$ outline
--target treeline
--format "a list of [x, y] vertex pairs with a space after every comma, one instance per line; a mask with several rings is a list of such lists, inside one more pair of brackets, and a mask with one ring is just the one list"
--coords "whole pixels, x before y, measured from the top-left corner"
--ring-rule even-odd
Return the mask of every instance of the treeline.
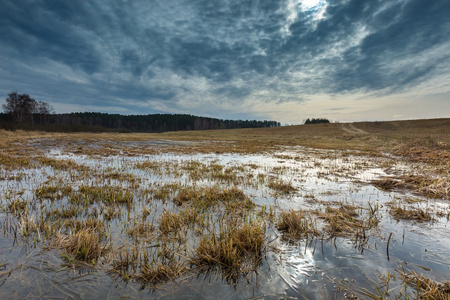
[[241, 128], [276, 127], [280, 126], [279, 122], [272, 121], [240, 120], [224, 120], [213, 118], [200, 117], [184, 114], [163, 114], [141, 115], [123, 115], [91, 112], [62, 114], [53, 114], [54, 110], [52, 106], [45, 102], [35, 100], [27, 94], [20, 94], [16, 92], [10, 92], [5, 100], [6, 103], [2, 105], [4, 113], [0, 115], [0, 128], [12, 130], [17, 129], [55, 131], [101, 131], [138, 132], [156, 132], [190, 130], [230, 129]]
[[89, 112], [83, 113], [55, 114], [45, 115], [45, 123], [35, 121], [31, 124], [30, 120], [42, 119], [43, 116], [39, 114], [29, 117], [26, 121], [17, 122], [13, 115], [9, 114], [0, 114], [0, 128], [11, 130], [16, 129], [73, 132], [83, 131], [90, 132], [101, 132], [105, 131], [128, 132], [159, 132], [170, 131], [193, 130], [225, 129], [246, 128], [276, 127], [280, 126], [280, 122], [272, 121], [240, 120], [226, 120], [194, 116], [185, 114], [162, 114], [140, 115], [125, 115]]
[[330, 123], [330, 121], [328, 119], [324, 118], [314, 118], [310, 119], [308, 118], [305, 122], [304, 124], [315, 124], [326, 123]]
[[240, 120], [225, 120], [213, 118], [200, 117], [186, 114], [162, 114], [140, 115], [125, 115], [87, 112], [85, 113], [56, 114], [51, 116], [51, 120], [52, 124], [76, 128], [82, 127], [95, 128], [103, 128], [107, 130], [138, 132], [160, 132], [169, 131], [192, 130], [227, 129], [244, 128], [273, 127], [281, 126], [279, 122], [272, 121]]

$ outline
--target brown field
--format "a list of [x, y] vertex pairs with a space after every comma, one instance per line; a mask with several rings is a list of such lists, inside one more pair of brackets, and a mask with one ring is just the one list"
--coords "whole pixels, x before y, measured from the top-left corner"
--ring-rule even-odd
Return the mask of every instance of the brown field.
[[[156, 133], [57, 133], [0, 130], [0, 230], [4, 237], [0, 243], [0, 298], [32, 298], [47, 297], [62, 298], [104, 297], [114, 285], [118, 297], [182, 297], [185, 289], [199, 297], [211, 297], [218, 288], [230, 298], [273, 297], [297, 297], [383, 299], [396, 298], [450, 299], [449, 280], [442, 271], [450, 267], [450, 262], [442, 252], [450, 249], [447, 225], [450, 215], [450, 119], [317, 124], [258, 129], [195, 131]], [[429, 244], [423, 252], [422, 237], [436, 242], [436, 248]], [[281, 285], [287, 293], [277, 290]]]
[[[428, 119], [422, 120], [371, 122], [341, 123], [301, 125], [272, 128], [221, 130], [186, 131], [159, 133], [97, 133], [51, 133], [15, 131], [17, 132], [0, 131], [3, 143], [13, 139], [41, 138], [70, 139], [82, 139], [87, 140], [103, 138], [118, 141], [128, 140], [141, 141], [152, 139], [190, 141], [215, 141], [214, 147], [219, 151], [228, 152], [261, 151], [282, 146], [298, 145], [317, 148], [361, 150], [375, 152], [381, 151], [408, 156], [417, 159], [436, 159], [434, 155], [441, 158], [449, 159], [450, 143], [450, 119]], [[198, 150], [210, 151], [212, 147], [210, 143], [207, 148], [200, 145]], [[227, 142], [233, 142], [232, 148]]]

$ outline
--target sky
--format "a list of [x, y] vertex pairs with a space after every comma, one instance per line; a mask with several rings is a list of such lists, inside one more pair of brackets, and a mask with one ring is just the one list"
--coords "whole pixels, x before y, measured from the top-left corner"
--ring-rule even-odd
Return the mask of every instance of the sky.
[[180, 113], [227, 119], [275, 120], [285, 124], [300, 124], [307, 118], [327, 118], [332, 122], [375, 121], [450, 117], [450, 0], [139, 0], [1, 0], [0, 23], [0, 104], [4, 103], [8, 93], [12, 91], [29, 94], [33, 99], [50, 103], [57, 113], [74, 112], [100, 112], [126, 114]]

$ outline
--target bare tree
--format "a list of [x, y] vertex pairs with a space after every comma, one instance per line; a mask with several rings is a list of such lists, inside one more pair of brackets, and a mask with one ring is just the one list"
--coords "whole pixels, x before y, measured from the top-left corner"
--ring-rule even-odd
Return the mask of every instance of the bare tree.
[[19, 94], [16, 92], [10, 92], [5, 100], [6, 100], [6, 104], [3, 104], [3, 109], [6, 114], [11, 114], [17, 123], [29, 122], [34, 125], [34, 115], [38, 114], [40, 118], [42, 124], [46, 118], [48, 121], [48, 116], [54, 111], [51, 105], [45, 102], [40, 101], [38, 102], [32, 98], [27, 94]]
[[5, 100], [6, 100], [6, 104], [3, 105], [4, 112], [7, 114], [11, 114], [17, 123], [22, 123], [24, 119], [31, 115], [35, 107], [35, 103], [36, 101], [26, 94], [19, 94], [16, 92], [10, 92]]

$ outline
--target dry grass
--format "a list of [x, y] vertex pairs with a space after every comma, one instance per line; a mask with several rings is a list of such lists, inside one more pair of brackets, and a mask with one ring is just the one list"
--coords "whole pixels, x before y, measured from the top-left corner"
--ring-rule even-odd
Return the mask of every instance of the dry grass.
[[[168, 132], [155, 134], [151, 133], [50, 133], [17, 131], [13, 132], [3, 130], [5, 138], [0, 146], [8, 147], [17, 142], [24, 142], [35, 139], [57, 140], [67, 142], [74, 140], [80, 140], [89, 142], [101, 140], [108, 141], [114, 144], [109, 147], [107, 142], [104, 148], [82, 148], [80, 153], [91, 155], [110, 155], [110, 151], [117, 150], [116, 155], [120, 153], [116, 143], [127, 141], [145, 142], [149, 140], [176, 140], [194, 142], [181, 145], [166, 145], [165, 150], [169, 152], [195, 153], [202, 152], [227, 153], [231, 152], [242, 153], [260, 152], [277, 149], [281, 146], [292, 146], [299, 145], [317, 148], [338, 149], [349, 149], [367, 151], [373, 154], [384, 152], [400, 155], [418, 161], [447, 165], [450, 161], [450, 119], [430, 119], [428, 120], [419, 120], [388, 122], [360, 122], [351, 124], [354, 128], [367, 133], [362, 134], [358, 131], [353, 133], [343, 130], [343, 124], [336, 123], [330, 124], [316, 124], [312, 126], [305, 126], [301, 125], [271, 128], [221, 130]], [[135, 155], [149, 153], [155, 153], [154, 149], [128, 146], [126, 152]]]
[[185, 226], [183, 218], [180, 214], [172, 212], [166, 211], [165, 211], [160, 215], [159, 220], [159, 229], [161, 233], [165, 235], [176, 232]]
[[69, 185], [60, 186], [44, 184], [40, 187], [36, 189], [35, 194], [38, 199], [60, 200], [64, 197], [70, 196], [73, 191], [72, 187]]
[[72, 257], [78, 260], [87, 261], [97, 261], [101, 257], [105, 255], [111, 248], [111, 244], [101, 245], [101, 236], [95, 229], [87, 228], [88, 229], [81, 230], [76, 233], [69, 235], [58, 235], [55, 240], [54, 245], [60, 248], [64, 249], [65, 253], [70, 257]]
[[327, 206], [324, 212], [316, 212], [325, 222], [323, 229], [328, 235], [329, 239], [338, 236], [352, 238], [356, 241], [363, 241], [367, 239], [366, 231], [377, 226], [379, 222], [378, 215], [377, 216], [378, 206], [372, 207], [369, 202], [369, 206], [368, 213], [366, 218], [362, 218], [357, 211], [363, 208], [348, 204], [340, 203], [338, 207]]
[[8, 205], [8, 210], [12, 213], [18, 216], [22, 215], [25, 211], [26, 212], [28, 206], [28, 202], [20, 199], [21, 198], [17, 198], [16, 200], [11, 201]]
[[[297, 190], [293, 184], [279, 178], [291, 171], [286, 168], [271, 169], [278, 177], [273, 180], [266, 174], [254, 175], [258, 165], [234, 166], [222, 165], [217, 162], [206, 163], [195, 160], [185, 163], [154, 160], [98, 170], [73, 161], [48, 158], [44, 151], [58, 147], [63, 154], [74, 153], [100, 160], [109, 155], [129, 156], [170, 152], [177, 153], [259, 153], [298, 145], [319, 148], [357, 150], [345, 152], [349, 155], [383, 155], [388, 152], [426, 165], [427, 174], [407, 175], [373, 183], [385, 189], [408, 189], [429, 197], [449, 198], [450, 142], [450, 120], [430, 120], [432, 121], [354, 123], [352, 127], [360, 130], [344, 131], [342, 124], [321, 124], [310, 126], [293, 126], [277, 128], [176, 132], [153, 134], [75, 133], [71, 134], [0, 131], [0, 164], [3, 172], [1, 176], [18, 187], [22, 176], [32, 184], [26, 175], [7, 172], [34, 169], [49, 170], [52, 177], [42, 181], [23, 196], [19, 190], [5, 195], [2, 210], [14, 213], [3, 227], [4, 231], [32, 240], [50, 239], [49, 243], [63, 249], [70, 260], [95, 261], [110, 255], [116, 259], [107, 262], [121, 278], [154, 284], [174, 279], [189, 271], [188, 263], [199, 268], [221, 270], [226, 278], [234, 280], [251, 271], [257, 271], [267, 247], [265, 228], [275, 224], [286, 240], [293, 241], [320, 235], [325, 237], [366, 238], [366, 231], [377, 225], [377, 207], [363, 208], [352, 205], [317, 201], [311, 204], [328, 208], [315, 214], [323, 233], [318, 233], [313, 211], [282, 211], [275, 223], [273, 209], [258, 208], [240, 187], [259, 189], [265, 185], [283, 197]], [[390, 213], [397, 218], [428, 220], [426, 212], [393, 206]], [[407, 282], [421, 287], [422, 295], [428, 290], [447, 290], [434, 287], [428, 281], [424, 286], [409, 273]], [[143, 175], [170, 177], [170, 181], [153, 182], [148, 178], [139, 179], [132, 174], [137, 169]], [[107, 235], [110, 239], [116, 233], [126, 247], [118, 248], [105, 240]], [[166, 143], [155, 146], [148, 140], [182, 140], [190, 143]], [[323, 151], [323, 158], [316, 151], [318, 159], [328, 159], [331, 152]], [[276, 158], [290, 160], [297, 157], [280, 154]], [[31, 196], [36, 201], [24, 200], [27, 194]], [[318, 161], [316, 167], [325, 167]]]
[[435, 300], [450, 300], [450, 281], [442, 283], [437, 282], [421, 274], [418, 274], [414, 271], [407, 274], [404, 272], [399, 272], [404, 282], [408, 284], [416, 290], [417, 296], [418, 299]]
[[450, 195], [450, 182], [448, 177], [443, 174], [439, 177], [420, 175], [405, 175], [394, 177], [389, 177], [373, 180], [371, 183], [380, 188], [387, 191], [394, 190], [407, 190], [412, 191], [416, 194], [434, 198], [440, 198], [449, 199]]
[[325, 213], [321, 215], [327, 223], [325, 230], [330, 233], [331, 236], [346, 236], [353, 235], [360, 230], [364, 228], [363, 222], [357, 218], [359, 216], [357, 212], [355, 207], [350, 205], [341, 205], [336, 208], [331, 207], [327, 207]]
[[102, 202], [106, 204], [123, 204], [130, 205], [133, 200], [133, 193], [129, 189], [125, 189], [119, 186], [81, 186], [79, 189], [79, 193], [75, 194], [71, 194], [71, 202], [86, 202], [91, 203], [98, 202]]
[[256, 205], [245, 195], [243, 191], [235, 186], [229, 188], [225, 188], [215, 185], [213, 187], [201, 188], [189, 186], [179, 190], [173, 201], [178, 205], [187, 204], [199, 209], [207, 209], [219, 205], [223, 205], [229, 212], [235, 211], [237, 212], [250, 209]]
[[37, 159], [40, 164], [45, 166], [49, 166], [56, 170], [66, 170], [64, 171], [70, 170], [74, 171], [75, 170], [81, 172], [86, 171], [87, 173], [90, 169], [91, 168], [84, 166], [80, 165], [75, 162], [71, 160], [60, 160], [52, 158], [46, 157], [38, 157]]
[[93, 230], [99, 234], [99, 236], [104, 236], [104, 235], [106, 231], [106, 227], [102, 220], [90, 218], [83, 220], [72, 219], [66, 220], [64, 222], [64, 226], [66, 227], [67, 231], [70, 230], [73, 232], [78, 232], [87, 229]]
[[138, 223], [133, 227], [127, 230], [127, 234], [130, 236], [135, 237], [143, 237], [147, 238], [152, 237], [155, 231], [155, 227], [153, 224], [145, 223]]
[[319, 233], [316, 227], [315, 220], [313, 220], [310, 214], [308, 214], [301, 210], [298, 211], [290, 210], [288, 211], [282, 211], [279, 217], [277, 224], [277, 229], [283, 233], [283, 238], [289, 240], [294, 240], [294, 241], [318, 235]]
[[263, 248], [265, 244], [264, 233], [265, 225], [255, 221], [253, 222], [240, 225], [235, 224], [222, 227], [219, 233], [214, 233], [201, 239], [191, 259], [191, 263], [201, 268], [219, 267], [227, 279], [236, 280], [239, 275], [255, 269], [261, 261]]
[[143, 261], [142, 265], [140, 269], [140, 273], [136, 274], [135, 277], [138, 281], [146, 283], [158, 284], [164, 282], [175, 279], [180, 276], [188, 270], [184, 262], [181, 262], [172, 257], [173, 258], [163, 261], [164, 262], [159, 261], [151, 263], [149, 260], [147, 255], [144, 255]]
[[274, 179], [270, 181], [267, 186], [272, 189], [277, 193], [282, 194], [289, 194], [298, 190], [294, 187], [291, 182], [287, 182], [281, 179]]
[[430, 213], [420, 208], [406, 208], [404, 205], [403, 207], [399, 205], [395, 205], [390, 208], [389, 212], [397, 221], [400, 220], [412, 220], [420, 222], [425, 222], [432, 221], [433, 219]]

